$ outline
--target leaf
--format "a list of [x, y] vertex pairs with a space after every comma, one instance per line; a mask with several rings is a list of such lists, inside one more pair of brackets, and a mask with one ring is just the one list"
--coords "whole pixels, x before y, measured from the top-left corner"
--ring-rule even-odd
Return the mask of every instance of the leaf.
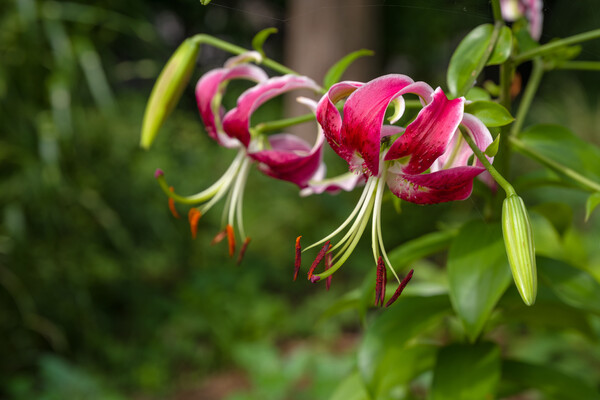
[[469, 89], [468, 85], [472, 82], [472, 75], [477, 73], [477, 68], [481, 59], [485, 56], [487, 47], [490, 45], [492, 34], [494, 27], [490, 24], [483, 24], [472, 30], [460, 43], [451, 58], [447, 73], [447, 82], [449, 90], [453, 97], [457, 97], [459, 94], [464, 93]]
[[547, 256], [554, 258], [562, 258], [564, 251], [560, 236], [551, 222], [543, 215], [536, 210], [532, 210], [529, 214], [534, 238], [535, 238], [535, 251], [538, 256], [540, 255]]
[[430, 400], [477, 400], [494, 399], [497, 388], [501, 375], [501, 367], [500, 350], [497, 345], [487, 342], [472, 345], [462, 344], [453, 344], [440, 350], [434, 372]]
[[499, 144], [501, 135], [498, 134], [492, 143], [486, 148], [484, 152], [487, 156], [491, 157], [495, 157], [497, 153], [499, 148]]
[[573, 212], [571, 208], [568, 204], [556, 202], [545, 202], [537, 205], [531, 208], [531, 211], [535, 212], [545, 217], [553, 226], [556, 230], [558, 234], [562, 236], [571, 226], [571, 223], [573, 219]]
[[496, 65], [504, 63], [509, 57], [511, 53], [513, 44], [512, 31], [507, 26], [503, 26], [500, 31], [499, 36], [491, 56], [486, 65]]
[[361, 298], [362, 294], [360, 288], [355, 290], [351, 291], [340, 297], [332, 304], [326, 308], [320, 316], [318, 322], [320, 322], [333, 316], [345, 311], [353, 309], [358, 309], [360, 306]]
[[262, 30], [257, 33], [252, 40], [252, 47], [264, 57], [265, 55], [263, 48], [264, 43], [269, 36], [273, 34], [278, 32], [278, 28], [271, 27]]
[[465, 97], [467, 101], [478, 101], [482, 100], [487, 101], [491, 100], [491, 97], [489, 92], [482, 88], [478, 87], [473, 87], [466, 93]]
[[427, 234], [415, 239], [409, 241], [395, 248], [388, 254], [390, 261], [397, 272], [401, 270], [415, 261], [444, 250], [449, 247], [458, 232], [455, 230], [447, 230]]
[[514, 119], [508, 110], [498, 103], [490, 101], [475, 101], [465, 106], [465, 112], [475, 115], [479, 119], [488, 127], [498, 127], [506, 125], [514, 121]]
[[361, 57], [367, 56], [371, 56], [375, 53], [372, 50], [362, 49], [351, 53], [345, 56], [341, 59], [329, 69], [324, 78], [323, 85], [325, 89], [329, 89], [332, 85], [338, 82], [343, 74], [350, 65], [357, 59]]
[[544, 257], [538, 257], [538, 270], [540, 274], [540, 278], [547, 284], [560, 299], [570, 306], [583, 310], [589, 311], [600, 314], [600, 284], [589, 274], [562, 261]]
[[582, 140], [564, 127], [557, 125], [544, 124], [532, 126], [520, 134], [520, 140], [513, 141], [517, 150], [530, 157], [535, 159], [567, 180], [576, 183], [587, 190], [591, 190], [596, 187], [600, 187], [600, 149], [592, 144]]
[[502, 379], [522, 385], [524, 389], [537, 389], [553, 400], [571, 400], [575, 399], [600, 400], [600, 396], [599, 392], [580, 379], [544, 365], [534, 364], [519, 361], [505, 360], [502, 365]]
[[589, 219], [592, 213], [597, 206], [600, 205], [600, 191], [589, 196], [587, 201], [586, 204], [586, 212], [585, 221], [587, 222]]
[[206, 6], [207, 5], [213, 0], [200, 0], [200, 2], [201, 4]]
[[[405, 349], [407, 342], [426, 331], [438, 322], [442, 317], [450, 312], [450, 303], [446, 295], [427, 297], [402, 297], [393, 305], [378, 316], [374, 322], [367, 330], [364, 338], [358, 350], [358, 368], [369, 392], [373, 395], [390, 386], [389, 374], [409, 376], [416, 372], [416, 365], [407, 364], [402, 357], [407, 354]], [[408, 371], [399, 372], [394, 369], [399, 367], [403, 368], [411, 368], [412, 373]], [[404, 383], [396, 380], [395, 385]], [[412, 350], [417, 352], [426, 350]]]
[[358, 372], [354, 372], [340, 383], [331, 397], [330, 400], [370, 400], [368, 393], [365, 388], [364, 384], [360, 375]]
[[451, 301], [454, 309], [460, 318], [470, 341], [474, 342], [480, 334], [495, 305], [511, 282], [511, 274], [507, 259], [500, 224], [494, 224], [489, 225], [479, 221], [474, 221], [463, 226], [450, 248], [447, 266]]

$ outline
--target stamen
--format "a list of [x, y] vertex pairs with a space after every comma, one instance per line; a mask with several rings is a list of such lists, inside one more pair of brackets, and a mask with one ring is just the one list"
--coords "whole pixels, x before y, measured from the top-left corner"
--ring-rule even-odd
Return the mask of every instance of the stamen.
[[386, 268], [383, 259], [383, 257], [379, 256], [377, 263], [376, 283], [375, 298], [375, 306], [383, 306], [385, 297], [385, 292], [387, 281], [387, 277]]
[[[325, 271], [327, 271], [332, 265], [332, 253], [330, 252], [326, 254], [325, 259]], [[330, 276], [326, 278], [326, 290], [330, 291], [329, 290], [331, 285], [332, 275], [330, 275]]]
[[240, 252], [237, 260], [237, 264], [238, 266], [241, 262], [243, 258], [247, 248], [251, 240], [251, 238], [247, 236], [240, 250]]
[[[175, 206], [175, 202], [173, 198], [169, 197], [168, 202], [169, 208], [173, 216], [177, 219], [181, 218], [177, 211]], [[173, 186], [170, 186], [169, 189], [172, 192], [174, 192], [174, 190]]]
[[229, 223], [226, 227], [226, 230], [229, 248], [229, 256], [232, 258], [235, 252], [235, 245], [236, 247], [234, 232], [233, 228]]
[[295, 249], [295, 264], [294, 276], [293, 280], [296, 281], [301, 265], [301, 253], [302, 253], [301, 249], [300, 240], [302, 236], [298, 236], [296, 240]]
[[227, 235], [227, 232], [225, 228], [224, 230], [220, 231], [213, 239], [210, 244], [213, 245], [220, 243]]
[[197, 208], [193, 208], [189, 210], [188, 217], [192, 238], [195, 239], [197, 235], [197, 231], [198, 223], [202, 215], [202, 214]]
[[328, 240], [317, 255], [310, 268], [308, 274], [308, 279], [314, 282], [312, 278], [313, 277], [313, 273], [316, 268], [325, 256], [327, 252], [331, 247], [330, 243]]
[[409, 273], [407, 275], [402, 281], [390, 299], [386, 304], [385, 307], [388, 307], [395, 302], [411, 279], [413, 275], [414, 270], [412, 268]]

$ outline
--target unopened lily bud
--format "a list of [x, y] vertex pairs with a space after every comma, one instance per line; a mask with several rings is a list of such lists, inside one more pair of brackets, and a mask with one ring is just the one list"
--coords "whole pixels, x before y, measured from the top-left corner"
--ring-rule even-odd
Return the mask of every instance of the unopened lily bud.
[[511, 194], [503, 201], [502, 221], [503, 233], [506, 250], [514, 281], [523, 300], [528, 305], [533, 305], [535, 301], [537, 292], [537, 278], [534, 239], [528, 214], [523, 201], [517, 194]]
[[141, 140], [140, 144], [143, 148], [148, 149], [152, 143], [158, 131], [171, 111], [177, 103], [185, 87], [189, 81], [199, 50], [199, 46], [193, 39], [186, 39], [171, 57], [162, 71], [155, 84], [146, 107], [143, 123]]

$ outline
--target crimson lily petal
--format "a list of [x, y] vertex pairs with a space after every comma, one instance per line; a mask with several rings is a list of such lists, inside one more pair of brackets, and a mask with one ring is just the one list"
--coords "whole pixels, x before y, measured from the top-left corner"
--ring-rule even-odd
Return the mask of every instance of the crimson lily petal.
[[387, 183], [391, 191], [398, 197], [404, 200], [418, 204], [433, 204], [450, 201], [463, 200], [469, 197], [472, 191], [473, 182], [473, 178], [483, 172], [486, 168], [480, 167], [463, 166], [420, 175], [408, 174], [403, 171], [396, 173], [392, 170], [388, 171]]
[[427, 170], [437, 158], [444, 154], [453, 135], [456, 131], [463, 117], [464, 103], [463, 97], [449, 101], [440, 87], [434, 92], [432, 102], [422, 109], [415, 120], [407, 126], [405, 133], [394, 142], [385, 156], [385, 160], [393, 160], [403, 157], [410, 156], [409, 162], [402, 168], [406, 174], [418, 174]]
[[308, 182], [308, 186], [300, 191], [300, 196], [304, 197], [315, 194], [320, 194], [324, 192], [328, 192], [334, 194], [343, 190], [349, 192], [358, 186], [366, 182], [366, 178], [364, 174], [353, 174], [351, 173], [342, 175], [335, 178], [325, 179], [326, 171], [325, 165], [323, 163], [313, 178]]
[[226, 114], [223, 119], [223, 127], [225, 131], [230, 137], [238, 139], [245, 147], [248, 147], [251, 139], [250, 130], [250, 121], [252, 113], [261, 105], [272, 98], [291, 90], [305, 88], [317, 91], [321, 88], [312, 80], [306, 77], [293, 75], [285, 75], [269, 79], [244, 92], [238, 99], [237, 106]]
[[202, 76], [198, 82], [195, 90], [198, 108], [205, 127], [209, 136], [225, 147], [239, 147], [239, 141], [233, 140], [223, 132], [221, 121], [224, 110], [219, 104], [214, 110], [213, 100], [218, 96], [222, 96], [226, 83], [231, 80], [236, 79], [244, 79], [257, 82], [265, 81], [269, 78], [262, 69], [254, 65], [248, 64], [243, 64], [230, 67], [216, 69], [209, 72]]

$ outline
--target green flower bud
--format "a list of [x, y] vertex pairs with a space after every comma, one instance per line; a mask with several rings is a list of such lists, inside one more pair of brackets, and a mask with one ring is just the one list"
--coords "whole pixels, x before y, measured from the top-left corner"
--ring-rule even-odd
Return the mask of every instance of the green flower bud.
[[141, 140], [140, 144], [142, 148], [148, 149], [156, 136], [158, 131], [170, 113], [177, 103], [185, 87], [189, 81], [199, 50], [199, 46], [193, 39], [186, 39], [171, 57], [162, 71], [154, 86], [147, 104], [143, 122]]
[[503, 233], [506, 250], [514, 281], [523, 300], [528, 305], [533, 305], [535, 301], [537, 293], [537, 277], [534, 239], [528, 214], [523, 201], [517, 194], [511, 194], [503, 201], [502, 219]]

